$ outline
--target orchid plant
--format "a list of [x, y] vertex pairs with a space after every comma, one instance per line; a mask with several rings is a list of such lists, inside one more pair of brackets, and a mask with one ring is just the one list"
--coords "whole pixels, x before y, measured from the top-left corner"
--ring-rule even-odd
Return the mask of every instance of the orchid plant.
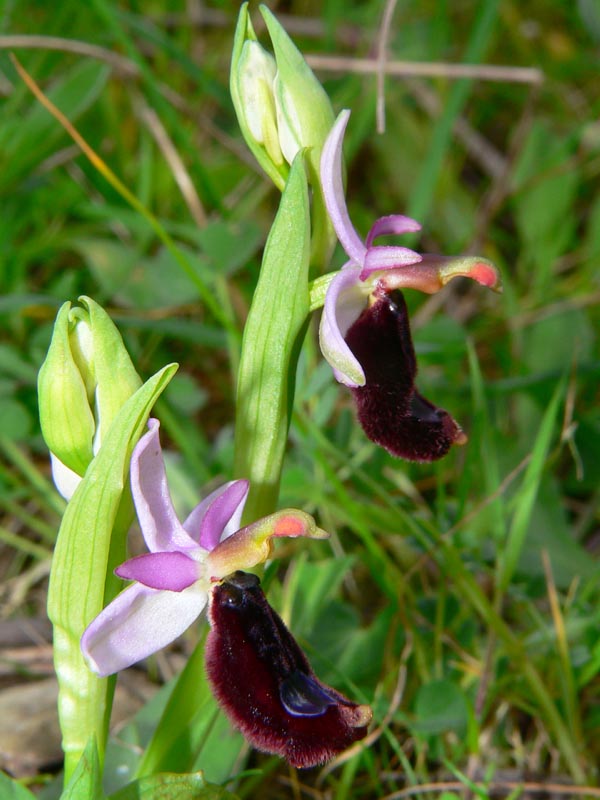
[[[464, 276], [495, 290], [501, 285], [496, 268], [483, 258], [423, 255], [405, 247], [374, 244], [377, 237], [418, 231], [419, 223], [400, 214], [379, 218], [363, 241], [349, 219], [343, 187], [343, 137], [351, 112], [343, 110], [336, 122], [327, 96], [275, 18], [263, 9], [275, 55], [271, 56], [259, 45], [244, 4], [235, 39], [231, 89], [242, 132], [261, 165], [283, 194], [266, 246], [262, 267], [244, 332], [238, 380], [234, 475], [202, 499], [182, 522], [174, 511], [159, 436], [160, 422], [148, 415], [177, 367], [172, 364], [142, 385], [109, 316], [88, 298], [82, 298], [83, 310], [61, 308], [50, 351], [40, 376], [40, 405], [44, 434], [52, 455], [57, 483], [69, 501], [59, 535], [50, 584], [49, 613], [55, 627], [55, 661], [60, 687], [59, 703], [65, 750], [65, 782], [75, 786], [90, 744], [102, 764], [112, 697], [111, 676], [169, 645], [197, 621], [206, 608], [210, 628], [205, 647], [206, 673], [216, 699], [229, 719], [257, 749], [284, 757], [291, 765], [304, 768], [323, 763], [366, 736], [373, 711], [320, 681], [286, 625], [268, 602], [253, 570], [269, 560], [277, 537], [327, 539], [311, 515], [297, 509], [276, 509], [293, 399], [297, 360], [310, 312], [323, 304], [319, 336], [322, 351], [337, 380], [351, 389], [366, 436], [396, 456], [423, 462], [439, 458], [467, 438], [456, 420], [419, 394], [414, 384], [417, 370], [403, 288], [435, 293], [456, 277]], [[338, 272], [309, 284], [309, 267], [327, 269], [334, 230], [349, 259]], [[126, 536], [135, 511], [148, 552], [126, 558]], [[314, 188], [311, 208], [308, 183]]]

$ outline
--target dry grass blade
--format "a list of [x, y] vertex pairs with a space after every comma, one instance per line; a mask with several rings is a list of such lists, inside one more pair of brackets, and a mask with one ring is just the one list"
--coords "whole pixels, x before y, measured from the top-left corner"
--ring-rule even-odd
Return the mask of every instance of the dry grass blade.
[[[579, 797], [600, 798], [600, 788], [588, 786], [574, 786], [567, 784], [525, 781], [499, 780], [481, 786], [484, 796], [501, 797], [517, 792], [521, 792], [518, 796], [522, 800], [528, 796], [541, 794], [566, 798], [575, 796]], [[427, 783], [409, 787], [386, 795], [381, 800], [401, 800], [401, 798], [411, 797], [427, 793], [440, 794], [446, 792], [459, 792], [465, 789], [465, 785], [459, 781], [443, 781]]]
[[136, 77], [140, 74], [138, 67], [130, 60], [117, 53], [100, 46], [77, 40], [61, 37], [34, 35], [0, 35], [0, 49], [40, 49], [67, 52], [97, 59], [106, 63], [122, 75], [129, 77]]
[[155, 111], [146, 105], [142, 110], [141, 117], [151, 133], [170, 167], [175, 180], [194, 220], [199, 227], [204, 227], [207, 222], [207, 216], [190, 176], [172, 140]]
[[[431, 77], [451, 79], [470, 79], [484, 81], [509, 82], [532, 84], [541, 84], [545, 78], [541, 69], [524, 67], [508, 67], [496, 65], [476, 64], [454, 64], [442, 62], [418, 62], [395, 60], [384, 63], [384, 72], [386, 76], [403, 77]], [[370, 75], [377, 75], [380, 69], [379, 60], [368, 58], [357, 58], [346, 56], [313, 55], [306, 55], [306, 60], [313, 69], [336, 73], [350, 73]]]

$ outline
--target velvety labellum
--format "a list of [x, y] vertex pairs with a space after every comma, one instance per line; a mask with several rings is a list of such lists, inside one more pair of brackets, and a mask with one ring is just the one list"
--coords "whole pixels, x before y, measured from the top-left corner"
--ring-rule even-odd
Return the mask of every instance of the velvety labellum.
[[306, 657], [281, 619], [267, 602], [257, 577], [238, 571], [212, 589], [209, 616], [211, 627], [206, 646], [207, 671], [214, 693], [231, 721], [257, 749], [282, 756], [295, 767], [310, 767], [327, 761], [354, 742], [364, 737], [372, 715], [369, 706], [355, 704], [335, 690], [318, 681]]
[[422, 462], [437, 460], [445, 455], [453, 444], [463, 444], [466, 440], [465, 434], [453, 418], [444, 410], [433, 405], [416, 390], [414, 383], [417, 367], [405, 299], [398, 289], [389, 293], [377, 289], [373, 296], [373, 301], [347, 331], [345, 340], [365, 372], [365, 385], [352, 388], [357, 407], [358, 418], [367, 436], [395, 456]]

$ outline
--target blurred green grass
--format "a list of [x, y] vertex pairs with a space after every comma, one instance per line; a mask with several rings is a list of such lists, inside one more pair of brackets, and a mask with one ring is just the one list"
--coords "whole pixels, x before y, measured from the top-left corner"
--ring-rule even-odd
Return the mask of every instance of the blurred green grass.
[[[351, 402], [319, 355], [313, 325], [302, 356], [281, 503], [308, 509], [333, 535], [331, 544], [283, 548], [270, 594], [304, 644], [322, 678], [373, 703], [377, 738], [370, 747], [336, 769], [299, 777], [324, 797], [384, 797], [417, 783], [550, 779], [597, 785], [600, 758], [599, 527], [600, 441], [598, 323], [600, 236], [600, 87], [592, 78], [600, 43], [600, 13], [592, 0], [577, 4], [441, 2], [405, 2], [396, 10], [390, 41], [391, 58], [540, 67], [546, 80], [538, 87], [504, 82], [386, 79], [386, 133], [375, 134], [375, 77], [349, 73], [321, 73], [336, 110], [353, 107], [348, 139], [348, 197], [352, 218], [363, 233], [380, 214], [415, 213], [424, 226], [419, 249], [449, 253], [479, 251], [500, 265], [506, 289], [501, 297], [456, 283], [434, 298], [410, 295], [422, 392], [452, 412], [469, 433], [469, 444], [434, 466], [407, 465], [372, 446], [354, 423]], [[228, 94], [228, 63], [237, 5], [213, 1], [197, 22], [188, 3], [61, 0], [57, 5], [6, 0], [0, 9], [2, 35], [57, 37], [103, 48], [100, 58], [86, 56], [69, 41], [31, 46], [0, 39], [0, 486], [3, 599], [11, 613], [45, 614], [38, 592], [16, 606], [10, 602], [13, 583], [47, 558], [61, 506], [53, 492], [36, 412], [35, 382], [59, 303], [85, 293], [106, 306], [119, 326], [142, 377], [175, 358], [182, 366], [157, 410], [174, 451], [173, 469], [182, 503], [203, 485], [231, 475], [234, 383], [241, 333], [278, 196], [254, 167], [240, 138]], [[384, 3], [292, 2], [271, 5], [305, 53], [373, 55]], [[22, 83], [7, 55], [9, 48], [153, 218], [160, 232], [107, 183]], [[248, 765], [259, 770], [236, 783], [239, 796], [281, 797], [290, 778], [285, 765], [254, 753]], [[206, 768], [210, 779], [227, 780], [231, 766], [212, 725], [198, 719], [198, 751], [177, 768]], [[195, 189], [186, 188], [168, 155], [176, 151]], [[204, 303], [198, 287], [206, 287], [219, 313]]]

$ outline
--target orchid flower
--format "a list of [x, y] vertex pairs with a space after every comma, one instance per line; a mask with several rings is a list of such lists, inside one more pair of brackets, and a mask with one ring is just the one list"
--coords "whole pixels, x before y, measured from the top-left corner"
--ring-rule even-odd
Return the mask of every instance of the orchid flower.
[[209, 618], [211, 626], [206, 645], [207, 674], [217, 699], [230, 720], [253, 746], [262, 751], [280, 755], [294, 766], [304, 768], [323, 763], [365, 736], [372, 714], [370, 706], [354, 703], [332, 688], [318, 680], [304, 654], [283, 622], [266, 600], [257, 576], [238, 571], [225, 581], [215, 585], [211, 595]]
[[272, 548], [271, 538], [282, 536], [324, 538], [328, 535], [316, 526], [313, 518], [301, 511], [290, 509], [277, 512], [239, 530], [240, 522], [249, 487], [246, 480], [231, 481], [213, 492], [198, 504], [182, 524], [177, 517], [169, 492], [159, 438], [159, 421], [152, 419], [148, 422], [149, 430], [136, 445], [131, 460], [131, 480], [132, 494], [141, 530], [149, 553], [132, 558], [116, 569], [116, 575], [135, 582], [119, 594], [90, 624], [82, 636], [81, 647], [91, 669], [103, 677], [125, 668], [164, 647], [185, 631], [201, 613], [207, 604], [212, 584], [239, 569], [248, 569], [267, 560]]
[[435, 406], [419, 394], [414, 385], [417, 368], [406, 306], [400, 289], [407, 288], [434, 294], [455, 277], [464, 276], [492, 289], [500, 290], [500, 277], [495, 267], [485, 259], [477, 257], [448, 257], [417, 253], [405, 247], [374, 245], [375, 239], [382, 235], [416, 232], [421, 226], [414, 220], [401, 215], [385, 216], [375, 221], [364, 242], [351, 223], [344, 195], [342, 171], [342, 140], [351, 113], [346, 109], [339, 116], [326, 141], [321, 158], [321, 181], [327, 209], [338, 238], [349, 258], [327, 288], [320, 328], [320, 349], [333, 368], [336, 379], [350, 388], [356, 400], [359, 419], [367, 436], [394, 455], [416, 461], [432, 461], [445, 455], [453, 444], [464, 444], [466, 436], [456, 421], [445, 411]]

